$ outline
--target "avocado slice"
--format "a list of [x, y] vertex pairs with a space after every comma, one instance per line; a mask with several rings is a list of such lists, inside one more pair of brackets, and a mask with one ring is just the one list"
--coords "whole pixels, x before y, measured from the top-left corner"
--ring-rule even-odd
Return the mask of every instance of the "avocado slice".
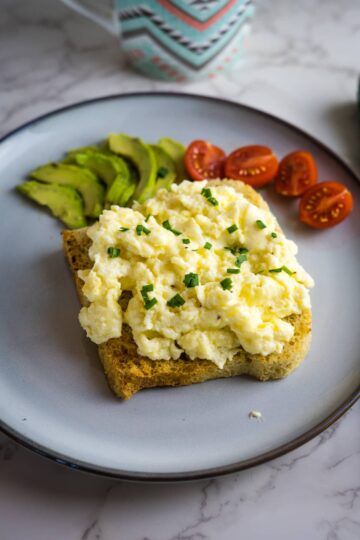
[[58, 217], [70, 229], [85, 227], [87, 225], [84, 213], [83, 204], [81, 197], [73, 187], [69, 186], [53, 184], [47, 184], [33, 180], [25, 182], [17, 186], [17, 190], [25, 196], [41, 205], [48, 207], [54, 216]]
[[155, 155], [157, 163], [157, 178], [155, 188], [155, 192], [161, 188], [169, 189], [170, 185], [175, 181], [177, 175], [176, 166], [174, 160], [158, 145], [149, 145], [153, 151]]
[[157, 171], [156, 158], [151, 148], [147, 145], [143, 143], [140, 139], [131, 137], [124, 134], [110, 134], [108, 138], [108, 142], [110, 150], [125, 157], [133, 162], [139, 171], [139, 181], [134, 194], [134, 199], [141, 203], [153, 195], [156, 181]]
[[126, 178], [123, 175], [119, 174], [109, 188], [106, 194], [106, 201], [107, 205], [115, 204], [121, 206], [125, 206], [134, 194], [136, 187], [136, 183], [130, 176]]
[[51, 164], [43, 165], [31, 172], [30, 176], [35, 179], [48, 183], [52, 183], [71, 186], [79, 191], [83, 198], [85, 210], [85, 215], [95, 218], [101, 214], [103, 208], [104, 194], [104, 189], [94, 174], [90, 171], [84, 168], [74, 165], [59, 163], [60, 164], [53, 163]]
[[[125, 166], [117, 175], [112, 183], [108, 189], [106, 194], [105, 199], [107, 206], [114, 204], [121, 206], [125, 206], [130, 198], [132, 197], [135, 191], [137, 182], [137, 174], [134, 168], [131, 164], [127, 164], [124, 160]], [[122, 161], [122, 158], [117, 158]]]
[[180, 182], [188, 177], [185, 169], [184, 162], [184, 157], [186, 148], [183, 144], [173, 139], [169, 138], [161, 138], [158, 142], [158, 144], [174, 161], [176, 165], [177, 177], [177, 181]]
[[91, 154], [95, 152], [104, 151], [99, 147], [94, 145], [92, 146], [85, 146], [69, 150], [66, 154], [66, 156], [62, 161], [61, 159], [61, 163], [70, 164], [74, 164], [76, 163], [75, 156], [78, 154]]
[[75, 163], [88, 169], [95, 174], [109, 186], [110, 186], [117, 176], [121, 174], [125, 176], [129, 175], [127, 163], [120, 157], [110, 153], [106, 154], [98, 151], [96, 152], [90, 152], [73, 154], [73, 158]]

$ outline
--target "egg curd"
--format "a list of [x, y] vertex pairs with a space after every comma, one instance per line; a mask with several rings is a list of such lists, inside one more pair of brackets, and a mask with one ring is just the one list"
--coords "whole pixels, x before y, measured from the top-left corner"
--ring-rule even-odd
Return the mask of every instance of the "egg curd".
[[[79, 271], [80, 278], [84, 281], [83, 291], [90, 304], [80, 310], [79, 319], [89, 338], [99, 344], [121, 336], [123, 322], [130, 326], [140, 354], [154, 360], [178, 359], [184, 352], [191, 359], [208, 359], [221, 368], [242, 348], [251, 353], [265, 355], [281, 351], [294, 334], [294, 327], [285, 319], [292, 314], [299, 314], [306, 308], [310, 308], [309, 288], [313, 287], [313, 281], [296, 260], [297, 246], [280, 232], [276, 219], [268, 210], [259, 208], [230, 186], [213, 186], [206, 181], [198, 182], [185, 181], [178, 185], [173, 184], [170, 190], [159, 190], [153, 198], [140, 205], [135, 203], [132, 209], [114, 206], [103, 212], [98, 222], [88, 229], [88, 235], [92, 241], [89, 255], [94, 264], [91, 270]], [[119, 299], [123, 291], [130, 291], [131, 298], [125, 311], [121, 309]]]

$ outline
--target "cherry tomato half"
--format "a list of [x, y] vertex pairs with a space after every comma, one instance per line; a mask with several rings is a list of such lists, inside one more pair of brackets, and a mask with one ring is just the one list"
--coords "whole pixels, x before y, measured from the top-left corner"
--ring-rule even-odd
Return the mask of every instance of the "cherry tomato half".
[[186, 169], [192, 180], [199, 180], [219, 178], [223, 177], [223, 165], [225, 157], [224, 151], [220, 148], [204, 140], [194, 140], [187, 148], [184, 159]]
[[275, 180], [275, 188], [277, 192], [285, 196], [294, 197], [300, 196], [310, 187], [316, 183], [317, 179], [317, 171], [314, 159], [310, 153], [303, 151], [297, 151], [289, 154], [282, 159], [279, 166], [278, 173]]
[[225, 162], [225, 177], [236, 180], [240, 180], [254, 187], [261, 187], [271, 181], [276, 175], [278, 168], [278, 162], [277, 158], [269, 147], [256, 145], [252, 145], [239, 148], [232, 152], [227, 158]]
[[353, 199], [351, 194], [344, 185], [334, 182], [321, 182], [308, 189], [303, 196], [300, 202], [300, 220], [313, 228], [322, 229], [335, 226], [346, 218], [352, 210], [353, 206]]

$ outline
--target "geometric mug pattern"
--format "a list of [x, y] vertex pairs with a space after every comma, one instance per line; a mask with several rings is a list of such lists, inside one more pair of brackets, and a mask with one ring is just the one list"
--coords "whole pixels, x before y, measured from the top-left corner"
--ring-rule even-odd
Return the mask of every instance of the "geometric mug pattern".
[[136, 68], [155, 78], [182, 81], [200, 74], [208, 73], [211, 77], [217, 71], [229, 68], [241, 55], [243, 38], [248, 28], [247, 22], [254, 12], [252, 0], [149, 0], [145, 2], [140, 0], [117, 0], [117, 14], [121, 28], [122, 42], [122, 49], [125, 56]]

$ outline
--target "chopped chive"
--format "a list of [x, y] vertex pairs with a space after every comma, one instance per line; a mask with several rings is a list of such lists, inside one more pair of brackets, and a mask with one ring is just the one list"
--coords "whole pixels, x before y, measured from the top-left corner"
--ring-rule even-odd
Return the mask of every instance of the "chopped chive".
[[256, 272], [255, 271], [255, 275], [261, 274], [265, 271], [263, 270], [263, 269]]
[[156, 298], [151, 298], [153, 299], [148, 299], [144, 300], [144, 306], [146, 310], [148, 310], [152, 308], [158, 302]]
[[238, 254], [236, 253], [243, 254], [248, 253], [249, 250], [247, 248], [243, 247], [235, 248], [237, 247], [225, 247], [224, 249], [229, 251], [234, 255]]
[[183, 282], [187, 288], [193, 288], [199, 285], [199, 278], [198, 274], [194, 273], [189, 273], [184, 276]]
[[247, 262], [247, 255], [245, 253], [236, 257], [235, 265], [238, 267], [240, 267], [246, 260]]
[[218, 200], [217, 199], [213, 197], [210, 197], [206, 200], [208, 200], [208, 202], [214, 206], [218, 206], [219, 204]]
[[142, 234], [143, 233], [147, 235], [150, 234], [151, 231], [144, 226], [140, 224], [136, 226], [136, 232], [138, 236], [141, 236]]
[[145, 219], [146, 224], [152, 215], [150, 214], [148, 214]]
[[227, 273], [232, 274], [238, 274], [240, 273], [240, 269], [238, 268], [234, 269], [230, 268], [228, 270], [227, 268]]
[[261, 220], [256, 220], [256, 224], [259, 229], [263, 229], [267, 227], [267, 225]]
[[169, 172], [167, 168], [165, 167], [160, 167], [157, 172], [157, 176], [161, 178], [164, 178], [168, 173]]
[[238, 231], [238, 228], [236, 224], [234, 224], [230, 226], [226, 229], [230, 234], [236, 231], [237, 229]]
[[223, 290], [231, 290], [232, 286], [232, 280], [229, 278], [224, 278], [220, 283], [221, 286]]
[[284, 266], [283, 265], [282, 270], [285, 272], [289, 275], [290, 275], [290, 276], [294, 274], [295, 273], [291, 271], [288, 267]]
[[120, 249], [116, 247], [111, 247], [113, 246], [109, 247], [108, 246], [107, 252], [110, 258], [115, 258], [119, 256], [120, 254]]
[[208, 199], [212, 197], [212, 194], [211, 189], [207, 188], [203, 188], [201, 192], [201, 193], [204, 197]]
[[147, 284], [149, 285], [144, 285], [141, 290], [141, 294], [144, 299], [147, 299], [148, 297], [148, 293], [153, 291], [154, 289], [154, 285], [152, 284]]
[[154, 285], [152, 284], [147, 284], [149, 285], [144, 285], [141, 290], [141, 294], [143, 298], [144, 302], [144, 306], [146, 310], [150, 309], [157, 303], [157, 299], [155, 298], [150, 299], [148, 296], [148, 293], [153, 291], [154, 289]]
[[185, 244], [190, 244], [190, 239], [184, 238], [186, 239], [182, 239], [182, 243]]
[[211, 189], [207, 188], [203, 188], [201, 192], [201, 193], [208, 201], [208, 202], [214, 206], [218, 206], [219, 204], [218, 200], [214, 197], [212, 195]]
[[121, 232], [125, 232], [129, 230], [129, 228], [123, 227], [122, 227], [118, 230]]
[[286, 272], [290, 276], [294, 274], [288, 267], [284, 266], [281, 267], [273, 269], [270, 269], [269, 272], [274, 273], [280, 273], [282, 271]]
[[180, 307], [185, 304], [185, 300], [184, 299], [180, 294], [177, 294], [171, 298], [167, 303], [168, 306], [171, 307]]
[[277, 234], [274, 232], [272, 232], [271, 235], [272, 238], [277, 238]]
[[212, 248], [212, 244], [210, 242], [206, 242], [204, 245], [204, 248], [208, 250], [210, 250]]
[[181, 235], [181, 232], [176, 230], [177, 229], [173, 229], [169, 221], [167, 220], [162, 223], [162, 225], [163, 227], [171, 232], [175, 235], [177, 236]]

